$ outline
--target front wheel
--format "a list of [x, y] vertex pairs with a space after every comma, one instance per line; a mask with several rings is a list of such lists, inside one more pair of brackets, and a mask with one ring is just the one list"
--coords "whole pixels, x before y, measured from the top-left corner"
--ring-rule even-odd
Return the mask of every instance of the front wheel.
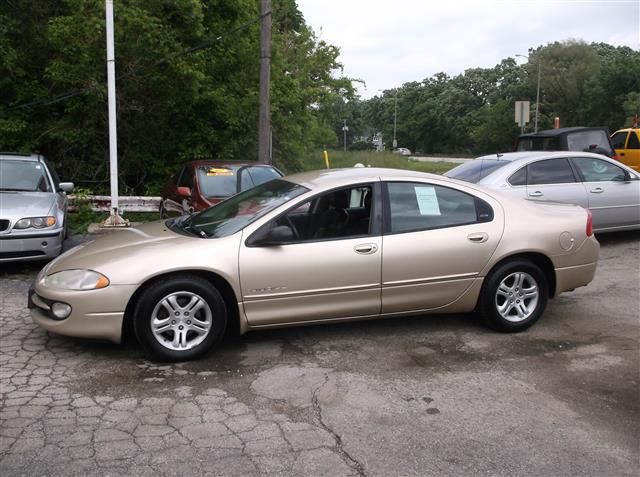
[[517, 332], [525, 330], [531, 326], [540, 318], [546, 307], [548, 299], [548, 284], [545, 276], [538, 266], [527, 260], [520, 259], [508, 262], [499, 266], [489, 274], [482, 289], [480, 310], [484, 320], [490, 327], [502, 332]]
[[227, 321], [227, 311], [223, 298], [213, 285], [200, 277], [187, 275], [173, 277], [151, 285], [142, 293], [134, 313], [134, 330], [139, 342], [150, 356], [168, 361], [181, 361], [193, 359], [204, 354], [220, 341], [225, 332]]

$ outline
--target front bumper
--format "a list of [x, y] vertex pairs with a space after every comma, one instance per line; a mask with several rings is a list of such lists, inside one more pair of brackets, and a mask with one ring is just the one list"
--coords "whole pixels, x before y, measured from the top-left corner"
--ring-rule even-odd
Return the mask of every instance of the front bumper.
[[[33, 321], [43, 328], [51, 332], [67, 336], [107, 340], [116, 343], [120, 343], [122, 339], [122, 326], [126, 307], [136, 288], [136, 285], [110, 285], [105, 288], [97, 290], [75, 291], [46, 288], [37, 284], [29, 292], [28, 304]], [[62, 302], [70, 305], [72, 309], [71, 314], [66, 318], [61, 320], [53, 317], [49, 310], [50, 304], [54, 302]]]
[[44, 260], [52, 259], [60, 254], [64, 237], [64, 229], [59, 229], [40, 233], [18, 234], [0, 234], [0, 262]]

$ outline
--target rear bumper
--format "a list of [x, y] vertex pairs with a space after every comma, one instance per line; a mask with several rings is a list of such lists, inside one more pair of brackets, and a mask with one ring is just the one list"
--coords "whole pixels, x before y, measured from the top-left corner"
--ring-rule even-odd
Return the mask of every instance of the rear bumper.
[[0, 262], [44, 260], [52, 259], [60, 254], [64, 236], [64, 229], [57, 230], [39, 234], [34, 233], [21, 235], [12, 234], [0, 235]]

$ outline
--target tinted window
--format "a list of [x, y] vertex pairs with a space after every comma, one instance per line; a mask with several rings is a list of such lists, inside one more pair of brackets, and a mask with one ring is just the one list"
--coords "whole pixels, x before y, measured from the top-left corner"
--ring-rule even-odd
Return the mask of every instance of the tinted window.
[[[200, 189], [202, 194], [207, 197], [227, 197], [239, 192], [264, 183], [282, 176], [276, 170], [270, 167], [240, 166], [234, 165], [228, 166], [209, 165], [197, 167], [197, 171]], [[238, 176], [241, 182], [238, 185]]]
[[[252, 183], [249, 187], [267, 182], [271, 180], [278, 178], [282, 176], [273, 168], [269, 167], [247, 167], [243, 169], [243, 173], [248, 176], [247, 184]], [[244, 185], [245, 183], [244, 176], [241, 185], [243, 191], [245, 187]]]
[[526, 184], [527, 176], [527, 167], [523, 167], [509, 177], [508, 182], [513, 186], [522, 186]]
[[519, 138], [516, 150], [519, 151], [537, 151], [539, 150], [548, 151], [561, 150], [560, 145], [558, 139], [555, 137], [530, 137], [528, 138]]
[[193, 176], [191, 170], [187, 167], [185, 167], [178, 182], [177, 186], [180, 187], [185, 187], [192, 188], [193, 186]]
[[640, 142], [638, 138], [637, 132], [632, 131], [630, 134], [627, 146], [627, 149], [640, 149]]
[[622, 131], [624, 132], [618, 132], [614, 134], [611, 138], [612, 143], [614, 148], [617, 149], [624, 149], [627, 136], [627, 131]]
[[567, 135], [567, 146], [569, 151], [578, 151], [600, 153], [610, 155], [611, 153], [611, 149], [608, 136], [603, 130], [592, 130], [588, 131], [573, 132]]
[[576, 182], [574, 174], [567, 158], [559, 158], [557, 159], [549, 159], [536, 162], [529, 164], [528, 169], [528, 184], [532, 185], [539, 184], [551, 184]]
[[489, 205], [471, 195], [446, 187], [417, 183], [388, 183], [391, 233], [398, 233], [431, 229], [489, 221], [493, 219], [493, 213]]
[[466, 162], [443, 174], [451, 178], [469, 182], [476, 183], [494, 171], [510, 163], [507, 161], [496, 159], [477, 159], [475, 160]]
[[584, 178], [585, 182], [616, 181], [624, 181], [624, 171], [622, 168], [603, 160], [592, 158], [573, 158], [574, 162]]

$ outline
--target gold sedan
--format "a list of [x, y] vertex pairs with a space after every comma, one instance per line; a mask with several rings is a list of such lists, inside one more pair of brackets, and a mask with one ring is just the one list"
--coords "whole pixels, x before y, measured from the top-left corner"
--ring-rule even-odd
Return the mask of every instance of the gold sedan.
[[39, 274], [28, 298], [33, 320], [44, 328], [59, 334], [119, 341], [130, 328], [149, 355], [166, 360], [191, 360], [213, 349], [230, 325], [243, 333], [255, 329], [398, 316], [478, 311], [488, 325], [502, 332], [522, 332], [541, 317], [550, 297], [589, 284], [596, 270], [599, 246], [591, 230], [591, 214], [581, 207], [554, 203], [533, 203], [470, 184], [434, 175], [390, 169], [357, 168], [304, 173], [277, 179], [241, 193], [199, 213], [118, 232], [74, 248], [48, 264]]

